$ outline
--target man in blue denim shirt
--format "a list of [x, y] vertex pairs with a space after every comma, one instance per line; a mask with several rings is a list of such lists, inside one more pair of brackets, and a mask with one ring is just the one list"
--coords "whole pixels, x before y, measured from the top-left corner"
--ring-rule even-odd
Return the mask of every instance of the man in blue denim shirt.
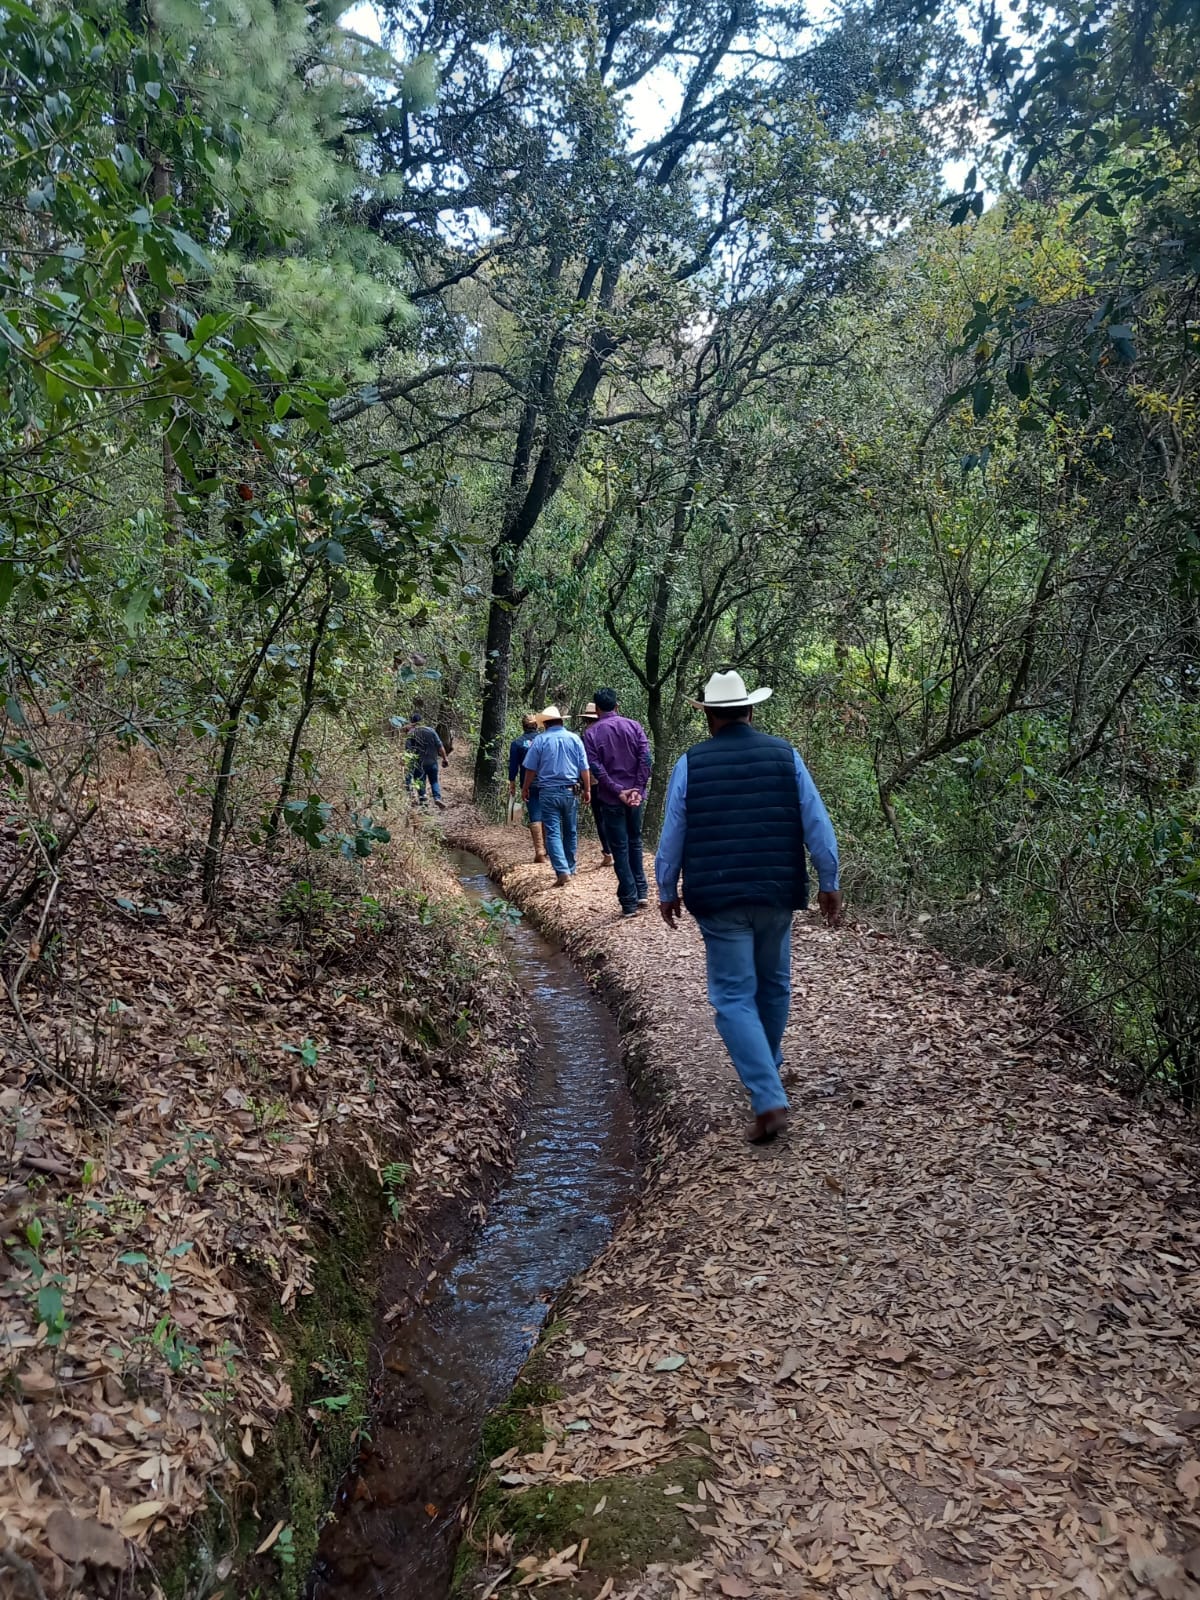
[[794, 911], [808, 906], [807, 854], [811, 854], [819, 875], [818, 903], [829, 924], [836, 925], [842, 912], [837, 844], [828, 814], [798, 752], [786, 741], [766, 735], [753, 727], [753, 707], [772, 693], [763, 687], [749, 694], [739, 673], [714, 673], [696, 706], [705, 711], [711, 737], [682, 756], [672, 771], [655, 867], [662, 919], [673, 929], [682, 915], [678, 880], [683, 873], [683, 903], [696, 918], [705, 942], [709, 1000], [715, 1012], [717, 1028], [752, 1102], [751, 1142], [768, 1143], [788, 1121], [788, 1103], [781, 1076], [782, 1041], [790, 1005], [791, 926]]
[[538, 719], [544, 730], [531, 745], [524, 761], [523, 797], [527, 800], [535, 779], [540, 797], [546, 849], [556, 873], [556, 886], [567, 885], [576, 869], [577, 833], [577, 811], [576, 788], [581, 790], [585, 804], [589, 803], [591, 779], [588, 757], [582, 739], [565, 728], [563, 715], [555, 704], [542, 711]]

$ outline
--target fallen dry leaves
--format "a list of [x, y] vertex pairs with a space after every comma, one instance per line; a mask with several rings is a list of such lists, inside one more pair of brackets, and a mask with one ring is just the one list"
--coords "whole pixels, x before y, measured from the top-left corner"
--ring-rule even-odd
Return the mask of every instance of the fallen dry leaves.
[[1194, 1125], [1137, 1109], [1098, 1082], [1075, 1050], [1052, 1035], [1029, 1049], [1035, 1000], [994, 975], [955, 969], [935, 954], [853, 927], [835, 935], [805, 917], [797, 920], [793, 1017], [786, 1044], [794, 1118], [788, 1136], [760, 1152], [742, 1142], [743, 1096], [708, 1018], [700, 936], [688, 918], [674, 935], [654, 916], [619, 920], [613, 879], [587, 844], [579, 877], [560, 891], [528, 859], [527, 836], [454, 816], [453, 837], [485, 858], [507, 894], [580, 957], [621, 1015], [632, 1074], [651, 1078], [659, 1100], [647, 1194], [567, 1299], [558, 1378], [564, 1397], [545, 1410], [550, 1448], [511, 1464], [520, 1482], [562, 1483], [640, 1470], [691, 1450], [697, 1429], [708, 1439], [713, 1471], [685, 1512], [710, 1541], [701, 1561], [656, 1567], [617, 1583], [614, 1600], [716, 1596], [964, 1596], [1019, 1600], [1200, 1598], [1197, 1329], [1200, 1324], [1200, 1195]]
[[[453, 882], [391, 852], [350, 895], [369, 888], [381, 908], [331, 919], [330, 934], [301, 942], [279, 910], [296, 868], [255, 856], [229, 864], [229, 910], [216, 926], [200, 915], [180, 822], [168, 799], [142, 785], [114, 797], [65, 874], [48, 962], [33, 962], [19, 995], [25, 1024], [0, 1037], [0, 1253], [0, 1516], [13, 1561], [29, 1560], [50, 1595], [87, 1573], [82, 1592], [104, 1595], [156, 1533], [206, 1506], [212, 1483], [227, 1497], [292, 1399], [281, 1348], [264, 1315], [272, 1299], [287, 1311], [312, 1288], [312, 1225], [337, 1223], [331, 1197], [348, 1168], [381, 1175], [389, 1162], [408, 1163], [394, 1245], [415, 1255], [433, 1244], [424, 1221], [450, 1195], [474, 1196], [483, 1171], [506, 1163], [520, 1078], [507, 979], [501, 959], [469, 930], [479, 919], [431, 912], [428, 892], [455, 895]], [[0, 834], [0, 866], [15, 840]]]

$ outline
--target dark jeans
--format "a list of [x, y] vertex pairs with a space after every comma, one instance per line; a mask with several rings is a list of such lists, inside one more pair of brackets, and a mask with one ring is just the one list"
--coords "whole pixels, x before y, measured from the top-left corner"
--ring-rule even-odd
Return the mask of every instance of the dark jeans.
[[604, 823], [601, 803], [594, 792], [591, 802], [591, 810], [598, 840], [604, 855], [611, 855], [612, 851], [606, 840]]
[[639, 900], [649, 898], [643, 860], [642, 827], [644, 805], [633, 807], [620, 802], [613, 804], [601, 802], [597, 806], [597, 815], [603, 830], [602, 835], [606, 848], [613, 856], [618, 882], [618, 897], [623, 910], [634, 910]]

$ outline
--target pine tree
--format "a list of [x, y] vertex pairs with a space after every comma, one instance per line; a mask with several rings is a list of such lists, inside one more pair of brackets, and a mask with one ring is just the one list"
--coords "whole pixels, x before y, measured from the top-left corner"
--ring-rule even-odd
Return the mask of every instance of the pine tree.
[[365, 360], [409, 314], [403, 291], [404, 258], [358, 220], [381, 182], [365, 161], [365, 139], [355, 128], [388, 119], [421, 90], [421, 74], [404, 71], [386, 51], [339, 26], [340, 6], [309, 6], [301, 0], [147, 0], [146, 26], [159, 32], [181, 65], [180, 95], [220, 132], [222, 143], [214, 180], [221, 201], [211, 216], [208, 241], [215, 271], [193, 298], [194, 306], [216, 311], [254, 304], [265, 316], [291, 369], [309, 378], [351, 382], [367, 375]]

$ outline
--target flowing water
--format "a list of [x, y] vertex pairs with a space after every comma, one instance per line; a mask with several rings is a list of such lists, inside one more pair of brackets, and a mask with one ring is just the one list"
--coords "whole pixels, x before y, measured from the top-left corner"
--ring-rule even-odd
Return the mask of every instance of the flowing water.
[[[322, 1535], [309, 1589], [311, 1600], [445, 1600], [485, 1416], [504, 1401], [542, 1328], [549, 1300], [598, 1252], [633, 1193], [636, 1179], [632, 1113], [613, 1019], [565, 956], [523, 922], [510, 934], [511, 965], [532, 1009], [537, 1041], [530, 1068], [524, 1128], [513, 1171], [496, 1192], [485, 1221], [445, 1272], [440, 1293], [397, 1326], [387, 1345], [381, 1411], [372, 1421], [372, 1444], [343, 1491], [337, 1514]], [[481, 859], [463, 852], [453, 854], [465, 891], [478, 901], [496, 893]]]

